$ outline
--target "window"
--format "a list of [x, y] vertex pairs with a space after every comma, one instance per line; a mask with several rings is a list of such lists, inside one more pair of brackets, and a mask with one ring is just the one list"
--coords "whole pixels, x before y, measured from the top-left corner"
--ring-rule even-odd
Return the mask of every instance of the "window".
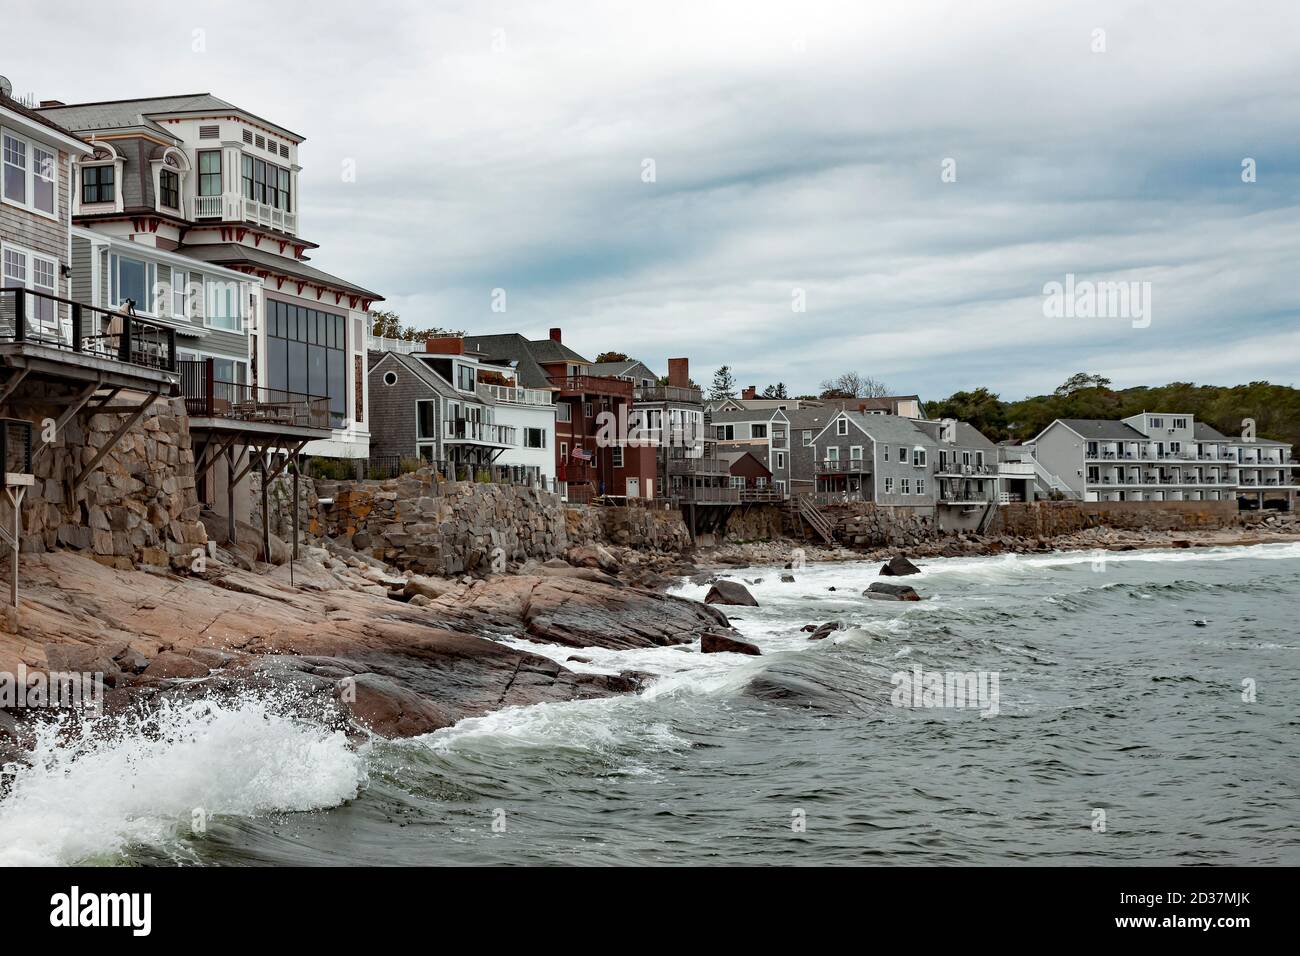
[[840, 436], [848, 435], [848, 421], [844, 418], [837, 419], [837, 429], [836, 434]]
[[751, 424], [751, 437], [756, 439], [769, 437], [768, 436], [767, 424]]
[[898, 451], [898, 455], [897, 462], [904, 465], [907, 462], [908, 458], [907, 448], [903, 446], [899, 446]]
[[589, 402], [583, 402], [583, 412], [584, 418], [589, 419], [593, 417], [593, 403]]
[[241, 318], [239, 310], [240, 298], [239, 282], [229, 280], [210, 280], [205, 280], [206, 323], [209, 327], [231, 331], [242, 331]]
[[417, 440], [434, 440], [437, 436], [435, 418], [435, 400], [419, 400], [417, 404]]
[[115, 201], [115, 167], [112, 165], [84, 166], [81, 172], [82, 179], [81, 200], [82, 205], [88, 205], [100, 203], [111, 203]]
[[850, 449], [850, 460], [860, 463], [863, 456], [863, 446], [852, 446]]
[[5, 132], [3, 136], [3, 199], [22, 205], [28, 204], [28, 168], [29, 164], [28, 143]]
[[546, 433], [545, 429], [539, 428], [524, 428], [524, 448], [544, 449], [546, 446]]
[[802, 446], [807, 447], [812, 446], [814, 434], [812, 430], [804, 430], [802, 434]]
[[569, 447], [567, 442], [560, 442], [560, 461], [563, 463], [567, 463], [568, 459], [568, 449]]
[[910, 479], [905, 477], [900, 479], [900, 494], [905, 495], [910, 495]]
[[717, 427], [717, 436], [718, 440], [734, 440], [734, 425], [721, 425]]
[[[4, 246], [0, 273], [0, 288], [22, 288], [51, 295], [57, 295], [58, 260], [11, 246]], [[57, 320], [57, 305], [53, 300], [28, 296], [25, 302], [29, 326], [51, 332]]]
[[142, 312], [153, 313], [155, 304], [152, 296], [156, 281], [156, 266], [152, 263], [115, 254], [110, 257], [110, 304], [114, 307], [124, 307], [129, 300], [136, 310]]
[[892, 476], [886, 476], [884, 479], [884, 492], [887, 494], [893, 494], [893, 488], [894, 480]]
[[556, 405], [556, 420], [559, 422], [572, 422], [572, 406], [566, 402], [561, 402]]
[[187, 272], [173, 268], [171, 273], [172, 291], [172, 314], [178, 317], [190, 317], [190, 311], [187, 307], [188, 301]]
[[222, 194], [222, 163], [221, 152], [216, 150], [198, 152], [199, 170], [199, 196], [218, 196]]
[[268, 298], [266, 302], [267, 346], [267, 383], [268, 387], [328, 398], [333, 427], [341, 427], [347, 418], [348, 373], [346, 324], [344, 316]]
[[612, 456], [612, 464], [614, 468], [622, 468], [624, 465], [624, 449], [620, 446], [615, 446], [611, 448]]
[[962, 466], [969, 466], [971, 462], [971, 456], [969, 451], [962, 451]]
[[982, 467], [984, 463], [984, 455], [983, 451], [977, 451], [975, 454], [975, 465]]
[[780, 471], [785, 469], [785, 452], [777, 452], [775, 456], [775, 470]]
[[243, 198], [290, 212], [290, 171], [259, 158], [244, 154], [241, 159], [241, 176]]
[[742, 476], [731, 475], [730, 478], [730, 488], [744, 488], [745, 484], [745, 478]]
[[396, 372], [391, 370], [384, 373], [383, 380], [384, 385], [390, 387], [396, 385], [398, 380], [398, 376]]
[[827, 462], [838, 462], [840, 455], [840, 448], [837, 446], [829, 446], [827, 449]]
[[924, 467], [927, 462], [927, 453], [925, 449], [915, 448], [912, 454], [912, 465], [915, 467]]
[[916, 478], [916, 495], [925, 495], [925, 478]]
[[6, 201], [52, 217], [56, 215], [57, 157], [54, 151], [5, 131], [0, 152], [0, 194]]
[[457, 380], [457, 386], [460, 390], [470, 392], [475, 391], [475, 380], [476, 376], [475, 369], [470, 365], [457, 364], [456, 368]]
[[772, 443], [774, 448], [783, 448], [787, 447], [786, 435], [787, 435], [785, 427], [774, 427], [772, 437]]
[[941, 473], [947, 470], [948, 460], [948, 452], [944, 449], [939, 450], [938, 469]]
[[1152, 429], [1156, 429], [1164, 427], [1163, 418], [1157, 417], [1152, 417], [1150, 420], [1150, 426]]
[[168, 169], [161, 169], [160, 174], [160, 202], [165, 207], [173, 209], [179, 209], [179, 177], [176, 172]]
[[1187, 418], [1173, 418], [1173, 427], [1176, 429], [1187, 429]]

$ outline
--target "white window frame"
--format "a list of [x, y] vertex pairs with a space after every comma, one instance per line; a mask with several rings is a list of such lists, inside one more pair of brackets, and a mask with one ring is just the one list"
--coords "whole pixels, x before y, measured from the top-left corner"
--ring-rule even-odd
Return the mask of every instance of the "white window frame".
[[861, 462], [863, 458], [863, 446], [850, 446], [850, 460]]
[[882, 446], [883, 453], [883, 462], [889, 462], [890, 460], [889, 446], [887, 444]]
[[[204, 296], [204, 325], [215, 330], [239, 333], [244, 332], [241, 312], [242, 296], [239, 288], [240, 284], [236, 281], [217, 280], [205, 276], [203, 280]], [[229, 292], [234, 286], [233, 305], [235, 315], [218, 317], [214, 314], [214, 302], [219, 301], [213, 294], [222, 290]]]
[[570, 403], [566, 402], [560, 402], [556, 404], [556, 421], [568, 423], [572, 422], [572, 407]]
[[888, 494], [892, 494], [894, 481], [893, 476], [884, 476], [884, 493]]
[[802, 435], [802, 445], [805, 447], [809, 447], [813, 445], [813, 440], [814, 434], [812, 430], [803, 430]]
[[753, 439], [767, 439], [769, 436], [768, 431], [768, 427], [766, 423], [752, 423], [750, 426], [750, 437]]
[[615, 445], [611, 447], [611, 457], [612, 467], [617, 468], [624, 468], [624, 448], [620, 445]]
[[743, 476], [733, 475], [730, 478], [730, 487], [742, 489], [745, 487], [745, 479]]
[[[23, 261], [22, 288], [32, 291], [46, 291], [55, 296], [59, 295], [60, 263], [58, 257], [43, 253], [9, 242], [1, 242], [0, 247], [0, 288], [13, 288], [7, 284], [4, 268], [4, 260], [7, 253], [20, 257]], [[52, 287], [37, 287], [35, 280], [37, 271], [35, 267], [37, 260], [51, 266], [54, 283]], [[54, 303], [54, 319], [52, 324], [42, 323], [43, 330], [53, 331], [60, 321], [58, 303]], [[28, 321], [32, 320], [29, 314]]]
[[910, 495], [910, 479], [906, 477], [899, 478], [900, 484], [900, 489], [899, 493], [902, 495]]
[[[54, 221], [59, 221], [59, 154], [57, 149], [18, 133], [8, 128], [0, 128], [0, 200], [4, 203]], [[24, 197], [21, 201], [10, 197], [4, 189], [5, 173], [10, 164], [6, 156], [5, 139], [10, 139], [23, 146], [25, 161], [22, 167], [24, 175]], [[39, 208], [35, 203], [35, 183], [38, 178], [45, 180], [37, 171], [36, 154], [38, 150], [51, 156], [53, 169], [52, 190], [53, 209], [48, 212]]]
[[840, 446], [828, 446], [826, 450], [827, 458], [825, 459], [829, 462], [839, 462]]
[[925, 495], [925, 479], [922, 477], [916, 477], [916, 495]]
[[842, 417], [837, 420], [837, 430], [836, 432], [837, 436], [846, 436], [848, 433], [848, 423], [847, 419]]
[[776, 470], [780, 471], [785, 469], [785, 452], [776, 452], [774, 461]]
[[925, 467], [927, 463], [927, 456], [926, 449], [922, 448], [914, 448], [912, 454], [912, 463], [913, 467]]

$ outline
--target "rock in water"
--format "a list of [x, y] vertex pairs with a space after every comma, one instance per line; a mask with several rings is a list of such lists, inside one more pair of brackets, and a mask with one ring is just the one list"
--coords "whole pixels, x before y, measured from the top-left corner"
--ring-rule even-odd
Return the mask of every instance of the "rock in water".
[[706, 631], [701, 637], [701, 653], [717, 653], [726, 652], [753, 655], [761, 655], [761, 650], [754, 644], [733, 638], [711, 631]]
[[912, 601], [918, 601], [922, 599], [912, 586], [891, 584], [882, 582], [873, 582], [864, 593], [864, 596], [874, 599]]
[[809, 636], [808, 640], [822, 640], [841, 628], [840, 622], [827, 622], [815, 628]]
[[920, 570], [909, 560], [902, 556], [896, 556], [882, 566], [879, 574], [883, 576], [901, 576], [921, 573]]
[[753, 606], [758, 607], [758, 603], [743, 584], [733, 581], [722, 579], [714, 583], [705, 598], [705, 603], [710, 604]]

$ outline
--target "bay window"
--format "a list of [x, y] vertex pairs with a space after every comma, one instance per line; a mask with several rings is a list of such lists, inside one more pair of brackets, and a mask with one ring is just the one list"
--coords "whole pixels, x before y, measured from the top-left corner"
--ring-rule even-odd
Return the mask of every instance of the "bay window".
[[290, 170], [249, 155], [242, 155], [241, 172], [242, 193], [245, 199], [287, 211], [291, 211], [290, 194]]

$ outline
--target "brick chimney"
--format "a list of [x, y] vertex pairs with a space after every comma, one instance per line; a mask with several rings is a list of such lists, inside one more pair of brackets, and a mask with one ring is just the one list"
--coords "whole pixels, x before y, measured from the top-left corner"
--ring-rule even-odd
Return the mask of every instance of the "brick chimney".
[[669, 358], [668, 363], [668, 386], [686, 388], [690, 387], [689, 358]]
[[465, 351], [465, 345], [463, 337], [431, 336], [426, 339], [425, 348], [426, 353], [448, 355], [462, 355]]
[[757, 398], [757, 391], [756, 386], [748, 386], [743, 389], [741, 395], [742, 400], [752, 400]]
[[549, 339], [557, 343], [562, 343], [562, 330], [558, 327], [554, 327], [549, 330]]

